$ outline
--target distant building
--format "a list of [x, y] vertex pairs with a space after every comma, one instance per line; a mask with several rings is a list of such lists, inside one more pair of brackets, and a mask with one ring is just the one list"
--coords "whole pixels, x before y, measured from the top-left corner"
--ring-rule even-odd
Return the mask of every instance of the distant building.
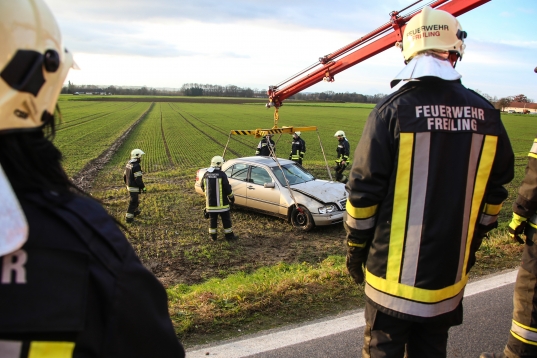
[[512, 102], [508, 106], [503, 109], [505, 112], [512, 113], [522, 113], [533, 114], [537, 114], [537, 103]]

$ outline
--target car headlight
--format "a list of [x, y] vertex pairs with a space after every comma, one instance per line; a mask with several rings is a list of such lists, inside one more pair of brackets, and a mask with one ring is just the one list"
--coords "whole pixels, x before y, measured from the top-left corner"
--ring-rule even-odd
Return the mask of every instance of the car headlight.
[[337, 206], [334, 204], [328, 204], [324, 206], [318, 208], [318, 210], [320, 214], [324, 214], [334, 212], [338, 210]]

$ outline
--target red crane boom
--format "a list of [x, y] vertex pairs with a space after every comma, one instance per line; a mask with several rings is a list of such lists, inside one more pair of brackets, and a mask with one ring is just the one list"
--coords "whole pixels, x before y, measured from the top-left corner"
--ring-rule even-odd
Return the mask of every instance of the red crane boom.
[[[391, 18], [389, 22], [348, 45], [326, 56], [319, 58], [319, 62], [302, 71], [296, 75], [275, 86], [269, 86], [267, 93], [269, 97], [268, 107], [274, 106], [276, 110], [275, 117], [275, 127], [277, 127], [278, 116], [277, 111], [279, 107], [283, 105], [284, 100], [313, 85], [322, 81], [333, 82], [335, 75], [349, 68], [394, 46], [397, 42], [401, 42], [405, 27], [408, 21], [422, 10], [419, 10], [401, 17], [400, 13], [421, 1], [415, 3], [402, 10], [390, 13]], [[428, 6], [448, 12], [455, 16], [463, 14], [491, 0], [438, 0], [433, 2]]]

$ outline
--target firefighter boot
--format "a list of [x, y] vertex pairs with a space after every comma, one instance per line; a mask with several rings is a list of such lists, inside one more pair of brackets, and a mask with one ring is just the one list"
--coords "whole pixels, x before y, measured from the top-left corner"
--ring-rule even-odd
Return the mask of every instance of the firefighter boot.
[[217, 241], [217, 234], [210, 234], [210, 236], [213, 241]]
[[137, 209], [133, 212], [133, 214], [135, 217], [141, 214], [141, 210]]
[[225, 235], [225, 239], [228, 241], [233, 241], [238, 239], [234, 234], [233, 232], [229, 233], [226, 233]]
[[133, 223], [134, 219], [133, 217], [126, 217], [126, 223]]
[[507, 358], [507, 357], [503, 352], [497, 353], [490, 353], [484, 352], [478, 357], [481, 358]]

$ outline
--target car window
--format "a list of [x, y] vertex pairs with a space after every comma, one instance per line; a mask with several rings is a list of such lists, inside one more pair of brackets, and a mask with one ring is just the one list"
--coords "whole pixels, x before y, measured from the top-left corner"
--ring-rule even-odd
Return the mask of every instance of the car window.
[[254, 183], [255, 184], [263, 185], [264, 183], [268, 183], [272, 182], [272, 179], [269, 173], [263, 168], [262, 168], [254, 166], [251, 167], [250, 176], [250, 182]]
[[237, 180], [246, 181], [247, 179], [248, 169], [248, 165], [244, 164], [235, 164], [226, 170], [225, 172], [228, 177], [228, 178], [232, 178]]
[[290, 185], [304, 183], [315, 179], [313, 175], [308, 172], [304, 169], [295, 164], [290, 164], [282, 166], [283, 172], [279, 167], [275, 167], [271, 168], [273, 172], [278, 180], [282, 185], [287, 185], [285, 179], [286, 177]]

